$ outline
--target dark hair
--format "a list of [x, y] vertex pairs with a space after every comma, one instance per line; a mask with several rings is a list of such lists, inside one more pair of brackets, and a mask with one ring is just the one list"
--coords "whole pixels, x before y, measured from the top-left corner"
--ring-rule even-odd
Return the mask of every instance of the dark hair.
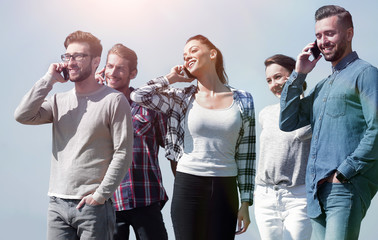
[[350, 13], [342, 7], [334, 5], [327, 5], [318, 9], [315, 14], [315, 20], [318, 21], [329, 17], [336, 16], [338, 17], [338, 21], [344, 28], [348, 28], [353, 27], [352, 17]]
[[107, 58], [111, 54], [115, 54], [124, 59], [128, 61], [128, 67], [130, 72], [134, 70], [137, 70], [137, 61], [138, 61], [136, 53], [131, 49], [127, 47], [122, 44], [118, 43], [119, 44], [115, 44], [108, 52]]
[[95, 57], [101, 57], [102, 50], [102, 46], [100, 40], [88, 32], [78, 31], [77, 31], [68, 35], [65, 40], [64, 44], [65, 48], [67, 48], [69, 44], [76, 42], [83, 43], [87, 43], [89, 46], [90, 53], [92, 58]]
[[[283, 67], [291, 74], [292, 72], [295, 68], [296, 61], [292, 58], [288, 56], [281, 54], [276, 54], [266, 59], [264, 63], [265, 65], [265, 67], [267, 67], [273, 64], [277, 64]], [[304, 92], [307, 88], [307, 84], [308, 83], [304, 82], [302, 87]]]
[[187, 43], [193, 40], [197, 40], [201, 42], [203, 44], [207, 46], [210, 50], [213, 49], [217, 51], [216, 61], [215, 66], [217, 74], [220, 80], [223, 84], [226, 84], [228, 81], [228, 77], [225, 71], [224, 67], [223, 56], [221, 52], [214, 44], [210, 42], [208, 38], [207, 38], [202, 35], [198, 35], [191, 37], [187, 40], [186, 44]]

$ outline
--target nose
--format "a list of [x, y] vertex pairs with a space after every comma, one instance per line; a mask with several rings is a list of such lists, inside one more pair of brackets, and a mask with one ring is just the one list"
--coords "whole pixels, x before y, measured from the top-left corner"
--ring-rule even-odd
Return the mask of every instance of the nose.
[[71, 57], [67, 62], [66, 60], [67, 66], [72, 66], [76, 64], [76, 61]]
[[186, 62], [190, 60], [191, 58], [190, 54], [188, 54], [184, 57], [184, 61], [186, 61]]
[[106, 72], [107, 72], [107, 74], [111, 76], [115, 76], [116, 71], [115, 68], [108, 68]]
[[274, 80], [272, 80], [272, 85], [273, 87], [277, 87], [279, 85], [278, 81]]

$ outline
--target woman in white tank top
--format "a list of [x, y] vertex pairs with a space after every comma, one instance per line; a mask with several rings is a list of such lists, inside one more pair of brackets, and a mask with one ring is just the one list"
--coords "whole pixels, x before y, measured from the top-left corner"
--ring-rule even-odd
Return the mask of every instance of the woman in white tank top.
[[[184, 49], [184, 64], [173, 67], [170, 73], [163, 77], [153, 79], [144, 86], [134, 91], [131, 95], [132, 100], [148, 108], [166, 113], [168, 117], [168, 131], [165, 145], [167, 158], [177, 162], [177, 168], [172, 202], [171, 213], [176, 239], [200, 240], [234, 239], [235, 235], [245, 232], [250, 224], [249, 207], [253, 201], [253, 194], [255, 170], [255, 121], [253, 101], [252, 96], [247, 92], [235, 89], [227, 85], [227, 76], [224, 70], [222, 53], [207, 38], [201, 35], [197, 35], [188, 40]], [[185, 88], [173, 88], [169, 85], [179, 82], [191, 82], [197, 79], [197, 85], [193, 84]], [[241, 201], [239, 209], [237, 188], [239, 190]]]

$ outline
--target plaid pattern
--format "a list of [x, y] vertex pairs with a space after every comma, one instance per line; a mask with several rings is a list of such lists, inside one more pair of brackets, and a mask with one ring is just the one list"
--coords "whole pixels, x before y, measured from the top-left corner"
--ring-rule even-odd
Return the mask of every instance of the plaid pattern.
[[114, 194], [114, 206], [117, 211], [128, 210], [136, 208], [148, 206], [153, 203], [160, 202], [162, 208], [168, 199], [166, 192], [163, 186], [161, 172], [159, 167], [158, 156], [159, 146], [164, 147], [164, 137], [166, 134], [166, 117], [161, 113], [156, 112], [140, 106], [134, 102], [130, 103], [131, 108], [134, 131], [133, 160], [132, 164], [126, 175]]
[[[165, 142], [166, 157], [171, 160], [178, 161], [183, 154], [184, 128], [184, 121], [187, 109], [192, 97], [197, 91], [195, 84], [183, 89], [177, 88], [170, 88], [168, 80], [164, 77], [160, 77], [150, 81], [144, 86], [132, 92], [131, 97], [134, 101], [150, 109], [165, 113], [168, 117], [167, 122], [168, 126]], [[256, 172], [255, 167], [256, 158], [255, 145], [256, 141], [255, 128], [255, 118], [253, 98], [250, 93], [241, 90], [237, 90], [228, 86], [232, 91], [241, 113], [242, 121], [242, 127], [239, 132], [239, 136], [235, 150], [235, 158], [238, 168], [238, 185], [240, 193], [241, 202], [249, 202], [252, 206], [253, 200], [254, 181]]]

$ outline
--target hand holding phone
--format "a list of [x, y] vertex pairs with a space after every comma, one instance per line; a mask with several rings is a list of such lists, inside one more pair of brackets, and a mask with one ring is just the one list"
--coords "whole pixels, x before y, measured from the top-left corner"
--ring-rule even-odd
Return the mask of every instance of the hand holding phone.
[[107, 83], [105, 73], [106, 68], [104, 67], [103, 69], [95, 74], [95, 78], [98, 83], [103, 85], [107, 85]]
[[310, 49], [315, 60], [316, 59], [319, 57], [319, 56], [321, 52], [319, 48], [318, 49], [317, 40], [315, 40], [314, 45], [315, 46]]
[[195, 79], [196, 77], [190, 73], [188, 69], [184, 66], [183, 66], [182, 70], [182, 74], [185, 75], [183, 76], [189, 79]]
[[69, 75], [67, 67], [63, 67], [62, 69], [62, 73], [64, 80], [67, 80], [65, 81], [69, 80]]

